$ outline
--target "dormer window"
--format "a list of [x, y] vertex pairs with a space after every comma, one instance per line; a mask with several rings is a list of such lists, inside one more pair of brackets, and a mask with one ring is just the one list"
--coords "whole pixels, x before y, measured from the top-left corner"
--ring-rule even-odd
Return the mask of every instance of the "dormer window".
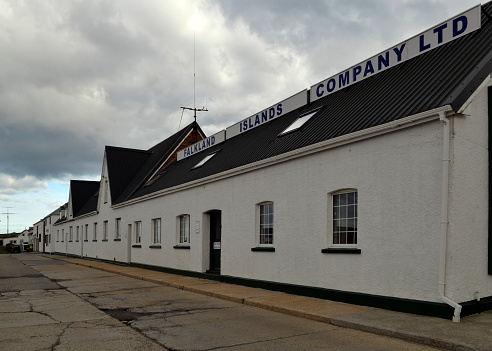
[[302, 126], [312, 117], [320, 110], [318, 109], [316, 110], [308, 113], [302, 116], [301, 116], [297, 119], [282, 132], [278, 136], [284, 135], [293, 131], [297, 130]]

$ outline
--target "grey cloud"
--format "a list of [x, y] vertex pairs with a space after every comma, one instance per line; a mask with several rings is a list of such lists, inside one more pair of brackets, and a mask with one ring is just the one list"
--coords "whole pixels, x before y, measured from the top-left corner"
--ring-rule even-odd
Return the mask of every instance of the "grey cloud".
[[77, 131], [69, 132], [62, 132], [56, 129], [48, 129], [44, 127], [12, 124], [0, 127], [0, 137], [2, 145], [0, 156], [2, 163], [1, 172], [21, 178], [27, 175], [34, 175], [42, 179], [55, 178], [68, 174], [88, 173], [99, 173], [101, 168], [102, 154], [101, 141], [94, 140], [93, 136], [86, 133], [80, 135]]
[[[427, 29], [428, 23], [435, 24], [436, 12], [442, 20], [452, 15], [450, 1], [415, 1], [395, 2], [387, 0], [370, 1], [231, 1], [219, 0], [181, 3], [148, 1], [130, 2], [102, 1], [80, 2], [53, 1], [47, 2], [3, 3], [5, 11], [0, 14], [0, 44], [4, 48], [0, 61], [0, 107], [0, 152], [1, 172], [20, 177], [31, 175], [42, 178], [63, 178], [67, 174], [99, 174], [105, 144], [146, 149], [176, 131], [181, 114], [180, 106], [193, 106], [193, 34], [186, 24], [190, 16], [200, 12], [209, 25], [196, 35], [196, 78], [197, 106], [201, 107], [206, 99], [210, 111], [199, 115], [199, 123], [212, 134], [217, 127], [225, 127], [301, 90], [334, 73], [416, 33], [414, 28]], [[184, 113], [182, 126], [192, 121], [192, 114]], [[455, 0], [454, 8], [467, 6]]]

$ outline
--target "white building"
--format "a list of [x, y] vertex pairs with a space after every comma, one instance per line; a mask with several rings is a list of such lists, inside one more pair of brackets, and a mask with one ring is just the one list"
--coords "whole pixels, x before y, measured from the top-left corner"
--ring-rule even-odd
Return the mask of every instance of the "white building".
[[72, 181], [66, 215], [51, 228], [50, 252], [118, 262], [342, 301], [430, 315], [455, 318], [492, 307], [492, 241], [489, 216], [490, 166], [488, 121], [492, 112], [492, 24], [485, 12], [492, 15], [492, 3], [463, 13], [256, 114], [208, 138], [194, 122], [147, 151], [106, 146], [100, 182]]
[[62, 221], [66, 219], [65, 214], [66, 209], [68, 205], [67, 203], [61, 206], [50, 214], [34, 224], [33, 231], [33, 237], [32, 241], [33, 245], [33, 250], [37, 252], [46, 252], [51, 253], [55, 252], [55, 247], [52, 242], [52, 238], [53, 226], [57, 221]]

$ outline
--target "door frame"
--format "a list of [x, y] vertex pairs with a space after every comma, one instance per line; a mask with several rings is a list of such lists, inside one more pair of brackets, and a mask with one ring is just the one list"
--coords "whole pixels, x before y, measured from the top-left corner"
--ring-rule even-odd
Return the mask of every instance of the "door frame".
[[[205, 248], [207, 253], [207, 258], [205, 262], [206, 266], [206, 272], [214, 274], [220, 274], [221, 270], [222, 232], [222, 211], [217, 209], [213, 209], [208, 211], [205, 213], [207, 221], [204, 221], [204, 235], [206, 236], [204, 242], [206, 242]], [[213, 230], [212, 226], [217, 224], [218, 219], [218, 223], [220, 232], [220, 248], [218, 249], [213, 244], [218, 242], [211, 236], [215, 234], [214, 228]], [[216, 250], [218, 250], [218, 267], [213, 266], [214, 259], [217, 252]]]

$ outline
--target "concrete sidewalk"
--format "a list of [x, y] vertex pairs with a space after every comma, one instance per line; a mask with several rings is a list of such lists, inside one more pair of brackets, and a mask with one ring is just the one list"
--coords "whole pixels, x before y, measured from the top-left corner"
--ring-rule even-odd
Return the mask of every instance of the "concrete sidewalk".
[[394, 337], [413, 342], [450, 350], [492, 350], [492, 310], [463, 318], [460, 323], [454, 323], [450, 320], [409, 314], [331, 301], [288, 294], [261, 289], [223, 283], [215, 281], [177, 275], [89, 260], [53, 255], [44, 255], [47, 257], [130, 277], [201, 294], [304, 318], [333, 324], [337, 326], [355, 329], [377, 334]]

